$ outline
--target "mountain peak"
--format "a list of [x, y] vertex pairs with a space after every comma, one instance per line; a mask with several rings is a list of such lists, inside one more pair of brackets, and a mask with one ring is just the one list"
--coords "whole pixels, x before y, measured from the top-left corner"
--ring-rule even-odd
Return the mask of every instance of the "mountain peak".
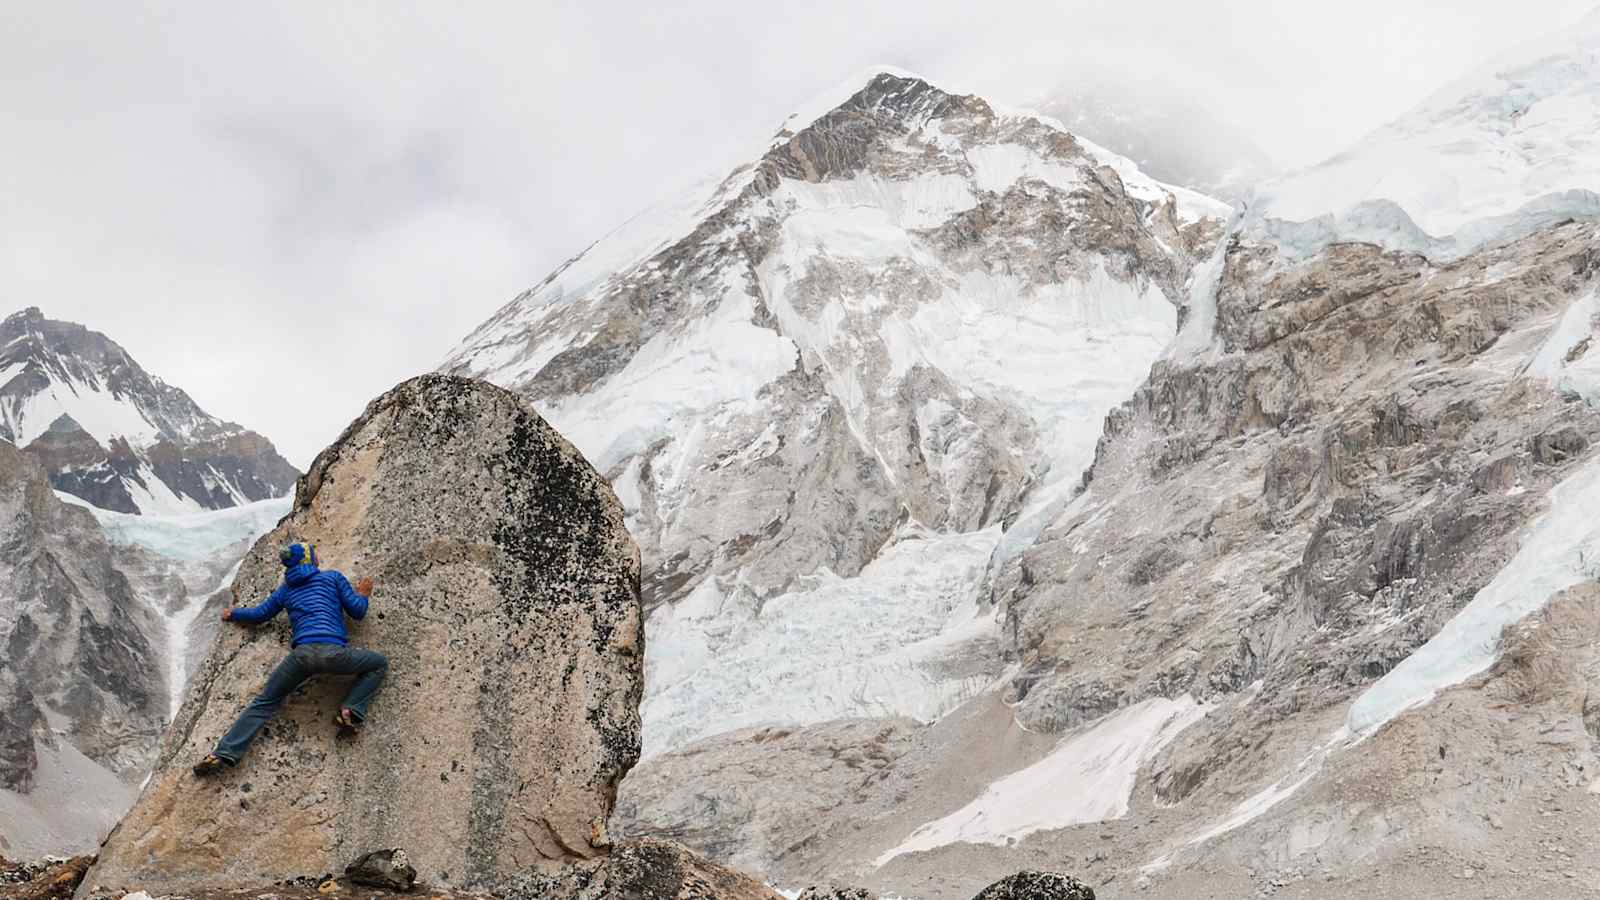
[[788, 137], [805, 129], [823, 117], [847, 104], [858, 95], [872, 89], [875, 84], [894, 82], [915, 82], [931, 86], [927, 81], [917, 74], [891, 66], [883, 65], [873, 65], [858, 71], [829, 89], [816, 94], [784, 119], [772, 142], [775, 146]]
[[45, 319], [39, 307], [31, 306], [13, 313], [0, 322], [0, 341], [8, 340], [37, 328]]
[[[0, 437], [31, 453], [44, 464], [55, 487], [105, 509], [128, 513], [185, 512], [222, 508], [282, 495], [298, 475], [265, 438], [204, 412], [185, 392], [149, 374], [113, 339], [79, 324], [46, 318], [38, 307], [30, 307], [8, 316], [0, 326]], [[80, 434], [67, 447], [58, 440], [38, 441], [46, 435]]]

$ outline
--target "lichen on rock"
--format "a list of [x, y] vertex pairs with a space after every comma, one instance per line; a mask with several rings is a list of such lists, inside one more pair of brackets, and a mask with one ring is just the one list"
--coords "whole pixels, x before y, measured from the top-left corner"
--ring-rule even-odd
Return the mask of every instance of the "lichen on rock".
[[615, 900], [619, 898], [640, 898], [644, 900], [779, 900], [781, 896], [749, 876], [701, 858], [680, 845], [666, 841], [649, 839], [621, 843], [603, 858], [575, 862], [559, 867], [548, 866], [525, 873], [502, 886], [496, 893], [505, 900]]
[[617, 785], [639, 756], [643, 645], [639, 597], [639, 556], [613, 492], [576, 450], [511, 393], [471, 379], [431, 375], [405, 382], [371, 403], [299, 481], [293, 512], [247, 554], [232, 589], [239, 604], [259, 603], [281, 580], [275, 548], [293, 540], [314, 542], [325, 567], [376, 579], [370, 613], [351, 629], [352, 643], [387, 654], [390, 672], [360, 737], [338, 742], [330, 721], [347, 679], [320, 678], [293, 694], [238, 767], [209, 782], [195, 779], [188, 767], [212, 748], [290, 646], [284, 618], [260, 628], [225, 628], [196, 674], [144, 794], [107, 842], [88, 883], [94, 889], [186, 890], [269, 882], [310, 872], [330, 872], [371, 850], [403, 846], [424, 881], [443, 886], [486, 886], [541, 862], [578, 860], [604, 853]]
[[1049, 872], [1023, 871], [1003, 879], [985, 889], [976, 896], [973, 900], [1094, 900], [1096, 895], [1092, 888], [1072, 876]]

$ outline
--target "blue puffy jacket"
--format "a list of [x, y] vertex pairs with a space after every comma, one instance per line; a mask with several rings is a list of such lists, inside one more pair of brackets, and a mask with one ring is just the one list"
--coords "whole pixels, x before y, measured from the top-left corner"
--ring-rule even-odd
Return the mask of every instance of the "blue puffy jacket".
[[346, 576], [337, 571], [322, 571], [312, 564], [302, 564], [286, 569], [283, 583], [259, 606], [233, 609], [232, 621], [248, 624], [265, 622], [287, 608], [292, 628], [292, 647], [308, 644], [328, 644], [347, 645], [348, 641], [343, 615], [347, 613], [355, 620], [363, 620], [368, 608], [368, 599], [355, 592]]

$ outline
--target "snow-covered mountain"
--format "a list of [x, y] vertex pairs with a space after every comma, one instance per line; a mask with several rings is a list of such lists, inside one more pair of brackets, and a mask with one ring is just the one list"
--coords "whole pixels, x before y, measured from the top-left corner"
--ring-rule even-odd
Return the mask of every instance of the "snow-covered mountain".
[[264, 437], [205, 414], [184, 392], [147, 373], [111, 340], [80, 325], [50, 320], [31, 307], [0, 322], [0, 548], [0, 742], [0, 848], [23, 856], [94, 848], [127, 806], [155, 756], [157, 740], [217, 622], [205, 613], [250, 543], [285, 514], [296, 473]]
[[135, 787], [149, 771], [161, 731], [177, 710], [187, 683], [218, 627], [218, 608], [232, 600], [225, 591], [245, 551], [289, 511], [290, 498], [283, 497], [220, 510], [169, 516], [124, 514], [98, 509], [69, 494], [52, 490], [42, 467], [28, 454], [0, 441], [0, 545], [7, 549], [0, 571], [0, 723], [0, 838], [9, 853], [26, 856], [92, 850], [135, 797]]
[[1600, 9], [1567, 31], [1519, 48], [1445, 87], [1414, 109], [1323, 164], [1262, 185], [1250, 214], [1272, 229], [1276, 242], [1306, 252], [1334, 240], [1367, 240], [1427, 253], [1436, 258], [1454, 257], [1495, 241], [1519, 237], [1569, 218], [1600, 218]]
[[884, 70], [866, 74], [789, 116], [763, 156], [691, 194], [626, 223], [497, 313], [454, 352], [444, 367], [516, 389], [611, 478], [643, 550], [650, 626], [645, 753], [661, 753], [696, 737], [759, 722], [814, 722], [845, 715], [905, 714], [930, 720], [985, 685], [998, 669], [993, 620], [974, 600], [1006, 525], [1066, 501], [1089, 460], [1103, 415], [1139, 381], [1174, 333], [1194, 262], [1210, 256], [1231, 210], [1223, 203], [1151, 180], [1129, 161], [1075, 137], [1047, 118], [998, 110], [980, 98], [950, 94], [908, 74]]
[[0, 441], [0, 587], [0, 756], [0, 837], [14, 854], [33, 854], [91, 847], [132, 799], [132, 787], [147, 769], [168, 714], [168, 683], [164, 667], [153, 663], [161, 657], [159, 618], [114, 563], [110, 547], [91, 513], [57, 500], [38, 461]]
[[[1081, 494], [1004, 520], [979, 588], [998, 612], [1001, 675], [929, 725], [894, 717], [763, 727], [708, 738], [646, 762], [624, 782], [622, 816], [629, 833], [671, 836], [794, 885], [830, 880], [927, 900], [956, 900], [1017, 867], [1066, 867], [1118, 896], [1411, 896], [1469, 883], [1478, 896], [1584, 896], [1600, 873], [1587, 849], [1600, 839], [1600, 594], [1594, 561], [1600, 554], [1600, 419], [1595, 340], [1600, 329], [1600, 226], [1590, 214], [1594, 20], [1509, 69], [1500, 63], [1327, 165], [1266, 189], [1191, 280], [1182, 328], [1129, 397], [1105, 418]], [[1519, 125], [1545, 106], [1533, 134], [1497, 142], [1496, 109]], [[833, 652], [796, 641], [797, 670], [833, 665]], [[1451, 189], [1415, 192], [1406, 171]], [[1364, 165], [1392, 180], [1344, 178]], [[756, 699], [769, 688], [754, 677], [744, 683]]]
[[0, 438], [24, 449], [47, 467], [53, 485], [100, 508], [129, 513], [180, 513], [223, 508], [285, 495], [298, 475], [263, 436], [207, 414], [183, 391], [146, 372], [115, 341], [80, 325], [46, 319], [38, 308], [29, 308], [0, 321]]

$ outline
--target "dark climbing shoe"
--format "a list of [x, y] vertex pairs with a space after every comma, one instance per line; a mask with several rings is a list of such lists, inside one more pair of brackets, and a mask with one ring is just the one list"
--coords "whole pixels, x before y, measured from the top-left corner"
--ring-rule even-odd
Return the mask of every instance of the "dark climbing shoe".
[[193, 766], [192, 771], [198, 777], [208, 777], [216, 775], [228, 768], [232, 767], [233, 763], [214, 754], [208, 754], [205, 758]]
[[334, 724], [338, 727], [338, 737], [354, 737], [358, 732], [362, 721], [351, 709], [343, 708], [333, 717]]

